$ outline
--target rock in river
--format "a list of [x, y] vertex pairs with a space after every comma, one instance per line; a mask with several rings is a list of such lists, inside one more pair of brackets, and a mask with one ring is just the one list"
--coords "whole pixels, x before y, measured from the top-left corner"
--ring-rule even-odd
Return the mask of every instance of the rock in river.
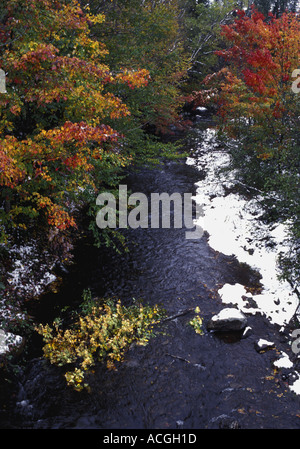
[[234, 308], [225, 308], [211, 318], [207, 325], [207, 330], [220, 331], [239, 331], [245, 328], [247, 323], [247, 319], [245, 315], [240, 311]]
[[274, 342], [271, 342], [264, 339], [259, 339], [259, 341], [255, 342], [255, 348], [257, 352], [263, 352], [269, 349], [273, 349], [275, 345], [274, 346]]

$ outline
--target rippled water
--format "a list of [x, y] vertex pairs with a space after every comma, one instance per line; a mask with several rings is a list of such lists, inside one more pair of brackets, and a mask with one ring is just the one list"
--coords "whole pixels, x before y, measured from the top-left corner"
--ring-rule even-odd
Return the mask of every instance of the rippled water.
[[[216, 252], [209, 247], [206, 234], [201, 240], [185, 240], [185, 229], [139, 229], [125, 231], [129, 239], [130, 253], [118, 255], [106, 250], [96, 249], [86, 242], [81, 242], [76, 251], [76, 263], [58, 294], [47, 295], [35, 309], [36, 315], [44, 321], [56, 316], [61, 305], [79, 301], [83, 289], [89, 287], [95, 295], [120, 297], [127, 304], [133, 297], [142, 299], [151, 304], [161, 303], [169, 315], [174, 315], [199, 306], [204, 322], [204, 335], [197, 335], [188, 323], [193, 312], [183, 314], [173, 320], [167, 321], [159, 328], [157, 336], [144, 347], [132, 346], [123, 363], [113, 373], [98, 365], [90, 381], [92, 393], [77, 393], [67, 388], [58, 368], [46, 365], [40, 357], [40, 347], [28, 362], [9, 410], [2, 418], [1, 427], [22, 428], [175, 429], [188, 429], [230, 427], [253, 428], [298, 428], [300, 420], [299, 398], [288, 389], [289, 372], [285, 370], [274, 371], [272, 363], [277, 357], [280, 350], [289, 351], [286, 334], [281, 334], [278, 327], [272, 325], [260, 315], [248, 316], [252, 332], [246, 339], [236, 334], [216, 335], [205, 331], [205, 324], [211, 316], [224, 308], [216, 291], [225, 283], [240, 283], [247, 286], [257, 285], [258, 276], [247, 267], [238, 263], [235, 259]], [[145, 169], [129, 176], [128, 183], [133, 190], [146, 193], [155, 192], [194, 192], [194, 183], [206, 174], [182, 162], [168, 162], [155, 169]], [[259, 354], [255, 349], [254, 344], [260, 337], [275, 342], [276, 349]], [[194, 147], [202, 136], [199, 132], [185, 144]]]

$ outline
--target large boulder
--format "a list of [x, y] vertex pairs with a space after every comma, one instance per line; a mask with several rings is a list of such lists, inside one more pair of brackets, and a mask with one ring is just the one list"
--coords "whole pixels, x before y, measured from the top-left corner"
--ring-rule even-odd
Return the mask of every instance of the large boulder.
[[229, 331], [240, 331], [245, 328], [247, 323], [247, 319], [245, 315], [240, 311], [234, 308], [226, 308], [222, 310], [217, 314], [213, 316], [209, 321], [207, 325], [208, 330], [224, 332]]

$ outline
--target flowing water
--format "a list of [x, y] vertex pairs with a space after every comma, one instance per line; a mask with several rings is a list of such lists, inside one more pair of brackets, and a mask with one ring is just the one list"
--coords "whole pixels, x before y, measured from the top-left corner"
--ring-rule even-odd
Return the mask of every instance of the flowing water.
[[[168, 316], [178, 315], [178, 317], [164, 322], [157, 330], [157, 335], [144, 347], [133, 345], [116, 371], [109, 371], [101, 365], [96, 367], [90, 380], [91, 392], [76, 393], [66, 386], [61, 370], [44, 362], [41, 356], [41, 343], [38, 339], [22, 374], [17, 377], [18, 383], [6, 412], [1, 414], [1, 428], [85, 428], [108, 429], [194, 429], [227, 427], [236, 428], [298, 428], [300, 421], [299, 397], [288, 389], [289, 373], [284, 369], [274, 370], [273, 363], [280, 350], [289, 351], [287, 332], [279, 333], [279, 327], [272, 325], [261, 315], [250, 315], [247, 320], [253, 332], [245, 338], [233, 333], [219, 335], [208, 332], [204, 324], [224, 307], [216, 291], [223, 285], [239, 283], [249, 287], [257, 286], [260, 277], [249, 268], [235, 259], [214, 251], [208, 244], [206, 233], [200, 240], [186, 240], [185, 229], [150, 229], [125, 230], [131, 252], [119, 255], [110, 250], [94, 248], [88, 241], [82, 241], [76, 249], [74, 265], [66, 276], [59, 292], [46, 295], [32, 310], [41, 322], [51, 321], [57, 315], [60, 307], [79, 302], [83, 289], [90, 288], [94, 296], [119, 297], [126, 305], [134, 298], [142, 298], [149, 304], [160, 304], [165, 308]], [[154, 169], [144, 169], [128, 176], [127, 183], [134, 192], [194, 193], [194, 184], [206, 175], [183, 162], [167, 162]], [[200, 307], [204, 325], [204, 335], [198, 335], [188, 323], [196, 306]], [[256, 352], [254, 344], [260, 338], [273, 341], [276, 348], [262, 353]], [[191, 138], [185, 144], [194, 147], [197, 142]], [[194, 138], [201, 139], [200, 129]]]

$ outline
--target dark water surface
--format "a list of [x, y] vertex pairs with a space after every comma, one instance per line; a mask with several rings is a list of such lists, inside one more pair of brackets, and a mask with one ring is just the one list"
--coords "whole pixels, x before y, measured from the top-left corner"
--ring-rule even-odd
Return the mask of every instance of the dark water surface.
[[[144, 347], [132, 346], [117, 371], [108, 371], [102, 366], [98, 366], [90, 380], [91, 392], [76, 393], [66, 386], [59, 368], [49, 366], [41, 359], [40, 347], [26, 365], [10, 407], [1, 419], [1, 428], [85, 428], [108, 429], [197, 429], [226, 427], [255, 428], [299, 428], [300, 398], [290, 391], [287, 384], [288, 374], [285, 370], [274, 371], [272, 362], [279, 357], [275, 349], [259, 354], [253, 344], [260, 338], [274, 341], [277, 349], [290, 354], [286, 336], [259, 315], [247, 317], [253, 332], [246, 339], [232, 333], [222, 337], [205, 331], [205, 324], [212, 315], [224, 308], [216, 291], [225, 283], [240, 283], [253, 287], [257, 282], [257, 276], [248, 268], [240, 264], [234, 259], [216, 252], [209, 247], [206, 234], [200, 240], [186, 240], [185, 229], [138, 229], [125, 231], [131, 241], [129, 254], [119, 255], [107, 250], [94, 248], [86, 242], [77, 247], [75, 264], [58, 294], [48, 294], [34, 310], [40, 320], [50, 320], [58, 315], [58, 305], [79, 301], [83, 289], [90, 287], [94, 296], [115, 296], [128, 304], [132, 298], [142, 298], [150, 304], [162, 304], [168, 315], [174, 315], [199, 306], [204, 322], [204, 335], [197, 335], [188, 323], [193, 316], [191, 311], [163, 324], [157, 336]], [[153, 192], [194, 192], [194, 183], [206, 175], [182, 162], [168, 162], [155, 169], [145, 169], [129, 176], [128, 183], [134, 191], [149, 194]], [[191, 140], [188, 145], [195, 146], [197, 142]], [[202, 139], [199, 131], [196, 139]]]

